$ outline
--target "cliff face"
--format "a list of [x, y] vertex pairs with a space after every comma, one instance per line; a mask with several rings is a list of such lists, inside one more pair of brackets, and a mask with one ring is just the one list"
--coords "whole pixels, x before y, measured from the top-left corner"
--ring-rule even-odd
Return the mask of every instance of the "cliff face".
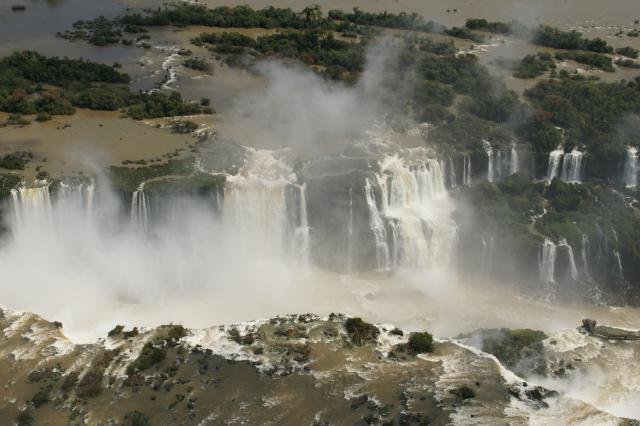
[[48, 322], [33, 314], [5, 311], [0, 312], [0, 384], [3, 389], [0, 405], [0, 418], [24, 424], [37, 424], [45, 419], [52, 424], [212, 424], [232, 422], [294, 424], [403, 424], [495, 423], [526, 424], [531, 416], [562, 422], [585, 415], [606, 423], [618, 420], [585, 404], [532, 385], [528, 387], [490, 356], [450, 341], [437, 341], [429, 353], [420, 353], [421, 347], [407, 342], [411, 336], [389, 326], [375, 327], [366, 323], [345, 327], [345, 317], [336, 314], [324, 319], [308, 314], [279, 317], [268, 320], [196, 330], [170, 325], [148, 330], [114, 328], [109, 336], [93, 344], [75, 345], [63, 335], [61, 324]]

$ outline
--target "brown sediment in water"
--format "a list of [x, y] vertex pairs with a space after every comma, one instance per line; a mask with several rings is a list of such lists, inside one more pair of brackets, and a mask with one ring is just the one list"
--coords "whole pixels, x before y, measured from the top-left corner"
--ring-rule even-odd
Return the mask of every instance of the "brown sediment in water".
[[[157, 164], [167, 161], [167, 154], [173, 154], [178, 150], [186, 154], [196, 140], [192, 135], [178, 134], [171, 133], [168, 129], [154, 127], [158, 125], [166, 125], [171, 119], [150, 120], [143, 122], [121, 117], [122, 113], [101, 111], [77, 110], [76, 114], [68, 116], [54, 116], [50, 121], [42, 123], [36, 121], [24, 126], [10, 125], [0, 128], [0, 155], [20, 150], [33, 152], [34, 158], [27, 166], [26, 170], [17, 172], [29, 179], [33, 179], [38, 173], [37, 167], [53, 176], [60, 176], [79, 173], [92, 175], [110, 165], [122, 165], [123, 161], [128, 160], [152, 162]], [[0, 120], [4, 120], [7, 114], [0, 114]]]

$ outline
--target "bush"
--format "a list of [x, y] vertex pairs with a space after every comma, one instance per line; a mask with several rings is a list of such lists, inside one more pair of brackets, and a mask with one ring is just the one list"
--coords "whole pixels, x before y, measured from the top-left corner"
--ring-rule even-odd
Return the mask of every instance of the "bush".
[[576, 50], [584, 50], [602, 53], [613, 53], [613, 48], [607, 44], [604, 40], [598, 38], [592, 39], [586, 39], [578, 32], [574, 30], [570, 31], [563, 31], [556, 28], [544, 25], [540, 25], [534, 33], [533, 42], [535, 44], [559, 49]]
[[52, 389], [52, 385], [49, 385], [39, 390], [33, 397], [32, 397], [30, 401], [34, 408], [38, 408], [43, 405], [50, 401], [50, 393]]
[[8, 154], [3, 157], [0, 157], [0, 168], [4, 168], [10, 170], [24, 170], [26, 165], [33, 159], [33, 153], [26, 151], [19, 151], [12, 153]]
[[616, 53], [630, 58], [637, 59], [639, 55], [639, 50], [631, 47], [629, 46], [625, 46], [627, 47], [618, 48], [616, 49]]
[[76, 392], [77, 396], [81, 398], [88, 398], [97, 397], [101, 393], [103, 377], [104, 371], [100, 369], [94, 368], [85, 374], [78, 384]]
[[409, 335], [408, 347], [410, 351], [414, 354], [429, 352], [433, 351], [433, 337], [430, 333], [426, 332], [414, 332]]
[[71, 372], [66, 376], [61, 386], [61, 390], [65, 393], [66, 393], [70, 392], [78, 381], [78, 373], [76, 372]]
[[166, 350], [156, 347], [151, 343], [149, 342], [144, 345], [138, 358], [127, 366], [127, 374], [133, 374], [147, 369], [163, 361], [166, 356]]
[[123, 424], [126, 426], [146, 426], [150, 425], [150, 418], [142, 412], [136, 411], [132, 411], [125, 414]]
[[195, 58], [189, 58], [183, 62], [183, 65], [189, 68], [200, 71], [207, 72], [211, 70], [211, 66], [203, 59]]
[[46, 112], [39, 112], [36, 116], [36, 121], [41, 122], [45, 122], [51, 120], [51, 114], [50, 114]]
[[464, 385], [457, 388], [449, 390], [449, 394], [450, 393], [454, 395], [463, 400], [469, 399], [475, 397], [475, 391], [471, 388], [468, 386]]
[[371, 324], [367, 323], [360, 318], [356, 317], [347, 319], [344, 324], [346, 330], [353, 343], [357, 345], [363, 345], [370, 342], [375, 342], [380, 332], [378, 328]]
[[171, 127], [173, 133], [177, 133], [182, 134], [191, 133], [198, 128], [198, 124], [192, 121], [186, 120], [181, 121], [177, 120], [172, 122]]

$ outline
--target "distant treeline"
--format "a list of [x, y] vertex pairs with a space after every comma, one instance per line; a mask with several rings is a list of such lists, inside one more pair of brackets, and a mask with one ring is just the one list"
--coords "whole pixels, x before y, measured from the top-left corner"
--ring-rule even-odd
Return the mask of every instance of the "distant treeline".
[[301, 31], [291, 30], [260, 37], [256, 39], [235, 32], [215, 33], [204, 33], [192, 40], [197, 45], [211, 44], [211, 50], [222, 55], [232, 55], [249, 54], [264, 57], [279, 56], [299, 60], [309, 65], [325, 67], [324, 74], [333, 79], [349, 79], [354, 77], [354, 73], [363, 71], [365, 59], [364, 54], [364, 44], [356, 42], [348, 42], [336, 39], [331, 32], [315, 29]]
[[127, 84], [130, 80], [128, 75], [119, 72], [111, 66], [79, 59], [47, 57], [32, 51], [20, 51], [0, 59], [0, 111], [18, 114], [38, 114], [38, 119], [44, 121], [52, 115], [74, 114], [76, 107], [100, 110], [117, 110], [123, 107], [130, 117], [137, 119], [193, 114], [203, 112], [203, 108], [197, 104], [183, 101], [179, 93], [168, 95], [161, 93], [138, 93], [130, 91]]

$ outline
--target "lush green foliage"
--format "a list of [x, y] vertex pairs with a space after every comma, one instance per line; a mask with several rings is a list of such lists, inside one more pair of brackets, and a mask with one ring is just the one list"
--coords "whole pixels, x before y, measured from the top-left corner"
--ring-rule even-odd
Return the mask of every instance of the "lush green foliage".
[[570, 51], [568, 52], [557, 52], [555, 55], [556, 58], [560, 60], [571, 60], [610, 72], [614, 71], [611, 58], [605, 55], [595, 53], [575, 52]]
[[403, 13], [395, 14], [387, 12], [376, 13], [364, 12], [355, 7], [351, 13], [345, 12], [338, 10], [330, 10], [327, 16], [331, 19], [339, 21], [346, 21], [357, 25], [382, 27], [423, 31], [428, 32], [436, 32], [444, 30], [444, 27], [432, 21], [425, 21], [423, 17], [415, 13]]
[[33, 159], [33, 153], [26, 151], [19, 151], [12, 153], [8, 154], [0, 158], [0, 167], [9, 170], [24, 170], [26, 165]]
[[547, 53], [540, 53], [533, 55], [527, 55], [520, 61], [516, 63], [510, 63], [506, 60], [500, 61], [505, 65], [514, 71], [514, 77], [524, 79], [534, 78], [544, 74], [546, 72], [555, 69], [556, 67], [552, 54]]
[[549, 127], [558, 126], [564, 129], [566, 142], [570, 145], [586, 145], [592, 155], [601, 161], [616, 160], [622, 155], [626, 141], [621, 138], [617, 128], [622, 118], [629, 114], [640, 112], [640, 86], [639, 81], [606, 83], [591, 79], [575, 78], [563, 78], [542, 81], [532, 89], [525, 91], [525, 95], [539, 111], [526, 125], [528, 131], [523, 134], [534, 146], [540, 145], [539, 149], [549, 151], [555, 147], [560, 136]]
[[309, 65], [316, 65], [325, 67], [330, 75], [338, 79], [363, 70], [364, 62], [364, 45], [356, 42], [346, 42], [335, 38], [332, 32], [327, 32], [320, 30], [290, 30], [260, 37], [256, 40], [238, 33], [202, 34], [193, 40], [197, 44], [209, 43], [214, 45], [212, 49], [221, 54], [237, 55], [245, 53], [263, 57], [279, 56], [299, 60]]
[[428, 352], [432, 352], [434, 343], [433, 337], [430, 333], [426, 332], [412, 332], [409, 337], [408, 344], [408, 348], [412, 353], [416, 354]]
[[127, 374], [131, 375], [141, 371], [143, 371], [163, 361], [166, 356], [166, 350], [155, 346], [151, 342], [147, 342], [143, 347], [138, 357], [127, 366]]
[[496, 33], [503, 34], [507, 34], [511, 33], [511, 29], [510, 25], [502, 22], [490, 22], [485, 19], [467, 19], [465, 26], [471, 30], [479, 30]]
[[630, 58], [637, 59], [639, 55], [639, 50], [631, 47], [629, 46], [625, 46], [627, 47], [618, 48], [614, 51], [619, 54]]
[[203, 5], [182, 3], [169, 7], [149, 10], [144, 14], [135, 13], [122, 16], [119, 20], [119, 24], [141, 26], [157, 26], [174, 25], [178, 26], [197, 25], [227, 28], [231, 27], [242, 28], [291, 28], [300, 29], [331, 25], [330, 21], [322, 17], [319, 7], [315, 6], [306, 7], [302, 12], [297, 13], [288, 8], [281, 8], [269, 7], [259, 10], [255, 10], [248, 6], [240, 6], [230, 7], [224, 6], [211, 9]]
[[454, 37], [471, 40], [475, 42], [480, 43], [484, 41], [484, 36], [474, 33], [467, 28], [463, 27], [452, 27], [452, 28], [445, 30], [445, 34]]
[[211, 66], [206, 60], [199, 58], [187, 58], [183, 63], [184, 66], [192, 69], [200, 71], [207, 72], [211, 70]]
[[131, 92], [126, 85], [130, 79], [128, 75], [120, 73], [112, 67], [79, 59], [61, 59], [57, 57], [48, 58], [36, 52], [22, 51], [0, 59], [0, 111], [22, 114], [39, 114], [38, 121], [45, 121], [52, 115], [73, 114], [76, 107], [100, 110], [116, 110], [128, 106], [127, 114], [136, 119], [195, 114], [203, 111], [200, 105], [183, 101], [178, 93], [167, 95], [157, 92], [149, 94]]
[[370, 342], [375, 342], [380, 332], [378, 328], [373, 325], [366, 322], [361, 319], [362, 318], [348, 318], [344, 324], [346, 330], [353, 343], [357, 345], [363, 345]]
[[589, 39], [583, 38], [581, 34], [575, 30], [569, 31], [563, 31], [556, 28], [544, 25], [540, 25], [534, 33], [533, 39], [533, 43], [548, 47], [571, 50], [583, 50], [601, 53], [613, 53], [613, 48], [608, 45], [606, 41], [599, 38]]

